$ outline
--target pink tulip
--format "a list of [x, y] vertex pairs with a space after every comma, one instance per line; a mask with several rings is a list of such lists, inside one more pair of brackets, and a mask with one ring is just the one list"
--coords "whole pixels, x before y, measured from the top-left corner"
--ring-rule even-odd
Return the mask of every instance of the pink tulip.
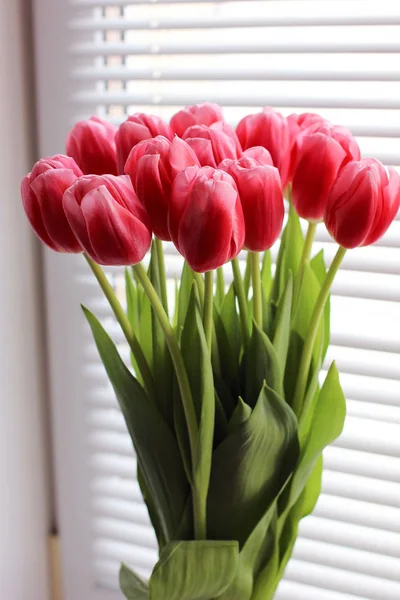
[[297, 139], [297, 153], [292, 186], [292, 202], [300, 217], [313, 221], [320, 221], [323, 217], [325, 205], [331, 188], [340, 170], [351, 160], [358, 160], [360, 155], [359, 148], [352, 135], [344, 128], [332, 126], [328, 124], [316, 124], [303, 132]]
[[243, 149], [247, 149], [254, 146], [262, 146], [270, 152], [274, 164], [279, 170], [283, 187], [286, 186], [288, 180], [290, 161], [290, 145], [289, 126], [286, 118], [278, 112], [271, 108], [266, 108], [261, 112], [245, 116], [239, 123], [236, 130], [238, 137]]
[[386, 169], [378, 160], [369, 158], [348, 163], [341, 171], [332, 187], [325, 209], [324, 219], [328, 230], [337, 243], [346, 248], [351, 248], [373, 244], [385, 233], [397, 214], [400, 206], [400, 175], [392, 168]]
[[115, 138], [117, 151], [117, 164], [119, 173], [123, 175], [126, 161], [133, 147], [140, 142], [161, 135], [170, 140], [173, 140], [173, 133], [169, 125], [163, 121], [160, 117], [143, 113], [136, 113], [133, 115], [129, 116], [127, 120], [120, 125]]
[[21, 190], [23, 205], [30, 224], [41, 241], [55, 251], [64, 252], [78, 252], [82, 251], [81, 247], [70, 227], [63, 209], [62, 200], [65, 190], [77, 180], [82, 174], [81, 170], [72, 158], [62, 155], [57, 155], [39, 160], [34, 166], [31, 172], [22, 179]]
[[299, 114], [293, 113], [288, 116], [287, 119], [289, 130], [291, 153], [288, 181], [291, 182], [293, 178], [293, 174], [296, 160], [297, 150], [297, 140], [302, 133], [315, 125], [329, 124], [327, 120], [315, 113], [303, 113]]
[[245, 234], [243, 212], [235, 182], [232, 177], [223, 171], [214, 169], [210, 167], [189, 167], [177, 175], [173, 183], [169, 216], [169, 225], [171, 238], [178, 250], [186, 259], [191, 268], [199, 273], [218, 268], [238, 254], [243, 246]]
[[141, 261], [150, 247], [152, 234], [148, 215], [139, 201], [127, 176], [97, 175], [88, 175], [80, 178], [64, 193], [63, 204], [68, 221], [77, 238], [88, 255], [98, 264], [111, 265], [132, 265]]
[[246, 232], [245, 245], [250, 251], [264, 251], [272, 246], [281, 233], [284, 215], [284, 202], [279, 172], [275, 167], [267, 164], [261, 164], [255, 159], [244, 155], [238, 160], [231, 160], [227, 159], [219, 166], [232, 176], [237, 186], [243, 210]]
[[78, 122], [72, 129], [68, 135], [66, 142], [66, 148], [67, 154], [73, 158], [81, 169], [86, 174], [96, 174], [100, 175], [105, 174], [117, 175], [115, 134], [117, 130], [115, 126], [99, 117], [94, 116], [86, 120]]
[[239, 141], [230, 135], [229, 125], [216, 122], [210, 126], [202, 125], [197, 125], [190, 127], [185, 131], [184, 138], [188, 144], [195, 152], [202, 166], [211, 166], [216, 168], [220, 162], [226, 158], [238, 158], [241, 152]]
[[173, 115], [170, 122], [171, 127], [174, 133], [181, 137], [183, 137], [186, 130], [193, 125], [204, 125], [209, 126], [218, 121], [223, 121], [223, 115], [221, 107], [214, 103], [204, 102], [206, 103], [188, 106]]
[[172, 142], [162, 136], [158, 136], [153, 139], [143, 141], [136, 145], [131, 152], [126, 162], [125, 169], [130, 178], [139, 198], [149, 215], [154, 233], [158, 237], [163, 240], [171, 240], [168, 228], [168, 212], [170, 201], [172, 183], [177, 173], [189, 166], [199, 165], [199, 161], [190, 146], [183, 140], [175, 136]]

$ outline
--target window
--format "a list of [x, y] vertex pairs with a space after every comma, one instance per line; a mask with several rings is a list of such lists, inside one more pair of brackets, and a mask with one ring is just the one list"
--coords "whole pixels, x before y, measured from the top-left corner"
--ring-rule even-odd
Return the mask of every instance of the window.
[[[245, 114], [270, 104], [286, 113], [315, 109], [331, 120], [349, 127], [357, 134], [362, 151], [400, 169], [400, 5], [393, 1], [332, 0], [231, 0], [215, 2], [204, 0], [121, 0], [35, 0], [38, 111], [41, 155], [63, 150], [66, 131], [77, 120], [97, 113], [118, 122], [128, 113], [144, 110], [168, 118], [180, 106], [209, 99], [223, 104], [227, 119], [233, 123]], [[276, 600], [394, 600], [400, 598], [400, 225], [398, 219], [377, 246], [349, 252], [335, 286], [332, 307], [332, 346], [328, 358], [337, 360], [348, 402], [348, 418], [343, 436], [325, 452], [324, 492], [313, 515], [303, 522], [296, 550]], [[58, 515], [61, 534], [66, 600], [111, 600], [119, 598], [116, 575], [121, 559], [146, 575], [156, 559], [155, 541], [138, 489], [130, 444], [89, 332], [80, 311], [80, 301], [95, 311], [118, 340], [122, 338], [82, 258], [45, 253]], [[321, 226], [317, 243], [325, 248], [328, 259], [333, 256], [333, 245]], [[175, 275], [178, 258], [171, 247], [168, 256], [169, 274]], [[109, 269], [116, 287], [121, 283], [120, 271]]]

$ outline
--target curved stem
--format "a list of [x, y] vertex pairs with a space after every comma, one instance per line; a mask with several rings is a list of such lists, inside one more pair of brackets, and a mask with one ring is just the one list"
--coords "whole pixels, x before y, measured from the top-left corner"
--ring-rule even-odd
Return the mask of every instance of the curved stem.
[[209, 271], [205, 273], [205, 283], [204, 300], [203, 321], [207, 345], [211, 352], [212, 342], [213, 320], [213, 303], [214, 297], [213, 295], [214, 277], [213, 271]]
[[346, 253], [346, 248], [339, 247], [335, 256], [327, 273], [314, 308], [303, 349], [296, 388], [293, 404], [293, 410], [298, 417], [301, 413], [302, 405], [305, 392], [311, 363], [314, 344], [316, 339], [321, 319], [330, 290], [332, 284], [335, 276]]
[[146, 359], [139, 342], [132, 328], [129, 320], [102, 268], [84, 253], [84, 256], [99, 284], [112, 309], [130, 347], [143, 380], [146, 391], [153, 400], [156, 396], [156, 392], [153, 377]]
[[262, 289], [261, 285], [260, 264], [260, 259], [259, 252], [250, 252], [251, 268], [252, 279], [253, 289], [253, 315], [256, 323], [261, 329], [263, 324], [262, 305]]
[[305, 240], [299, 266], [298, 272], [295, 276], [294, 283], [294, 301], [293, 306], [296, 307], [301, 289], [305, 265], [310, 261], [311, 252], [316, 230], [318, 223], [313, 222], [309, 222]]
[[247, 346], [250, 338], [249, 333], [249, 328], [248, 307], [245, 288], [240, 269], [239, 264], [238, 258], [234, 258], [231, 262], [234, 280], [234, 286], [236, 294], [238, 300], [241, 323], [241, 328], [245, 346]]
[[158, 266], [160, 283], [162, 304], [166, 313], [168, 314], [168, 300], [166, 280], [166, 275], [164, 255], [163, 245], [161, 240], [155, 237], [155, 242], [157, 257]]
[[[197, 419], [190, 386], [183, 358], [168, 317], [156, 292], [142, 264], [133, 265], [134, 273], [141, 284], [151, 304], [163, 330], [175, 369], [182, 400], [188, 432], [193, 472], [197, 460], [198, 444], [198, 428]], [[196, 539], [200, 539], [206, 526], [203, 521], [204, 515], [204, 511], [199, 504], [198, 498], [201, 497], [195, 480], [191, 482], [193, 493], [193, 501], [195, 533]]]

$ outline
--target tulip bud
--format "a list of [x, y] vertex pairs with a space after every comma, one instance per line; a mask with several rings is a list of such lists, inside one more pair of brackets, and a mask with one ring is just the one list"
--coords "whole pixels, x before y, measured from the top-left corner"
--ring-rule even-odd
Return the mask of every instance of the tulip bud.
[[30, 173], [25, 176], [21, 185], [21, 194], [24, 208], [29, 221], [37, 236], [48, 246], [55, 251], [64, 252], [78, 252], [82, 251], [81, 247], [70, 227], [63, 209], [62, 200], [65, 190], [77, 180], [83, 173], [72, 158], [62, 155], [56, 155], [37, 162]]
[[133, 147], [140, 142], [161, 135], [169, 140], [173, 140], [173, 133], [169, 125], [163, 121], [160, 117], [143, 113], [136, 113], [133, 115], [129, 116], [127, 120], [119, 126], [115, 139], [116, 143], [117, 161], [118, 172], [123, 175], [126, 161]]
[[202, 166], [211, 166], [215, 168], [226, 158], [236, 159], [241, 153], [241, 149], [239, 141], [230, 134], [235, 132], [229, 129], [229, 125], [218, 122], [209, 127], [204, 125], [196, 125], [189, 128], [185, 131], [184, 138], [188, 144], [195, 152]]
[[178, 174], [173, 182], [169, 215], [169, 227], [172, 240], [179, 251], [186, 259], [192, 269], [198, 272], [203, 272], [218, 268], [238, 254], [243, 246], [245, 234], [243, 212], [235, 182], [228, 173], [208, 167], [189, 167]]
[[221, 107], [218, 104], [206, 102], [205, 103], [188, 106], [176, 113], [171, 119], [170, 124], [173, 132], [177, 134], [179, 137], [183, 137], [186, 130], [193, 125], [202, 125], [209, 126], [218, 121], [223, 121], [223, 115]]
[[154, 233], [159, 238], [167, 241], [171, 239], [168, 228], [168, 208], [169, 208], [172, 183], [178, 172], [189, 166], [200, 165], [195, 154], [185, 141], [175, 136], [172, 142], [162, 136], [158, 136], [153, 139], [142, 141], [134, 147], [129, 156], [125, 166], [126, 173], [130, 176], [133, 185], [139, 198], [149, 215]]
[[140, 262], [150, 247], [152, 234], [148, 215], [139, 201], [127, 176], [97, 175], [88, 175], [80, 178], [64, 193], [63, 202], [65, 213], [72, 229], [87, 254], [98, 264], [111, 265], [132, 265]]
[[293, 113], [288, 116], [287, 119], [289, 130], [291, 153], [289, 172], [288, 180], [290, 183], [293, 179], [293, 174], [295, 166], [297, 153], [297, 141], [299, 136], [306, 130], [315, 125], [319, 125], [328, 124], [328, 121], [319, 115], [314, 113], [305, 113], [297, 114]]
[[249, 159], [252, 162], [249, 162], [249, 166], [257, 166], [267, 165], [274, 166], [272, 158], [268, 150], [261, 146], [255, 146], [244, 151], [241, 156], [240, 159], [243, 166], [248, 166], [242, 162]]
[[317, 124], [304, 131], [297, 139], [297, 155], [293, 178], [292, 191], [292, 202], [299, 216], [310, 221], [322, 221], [325, 205], [331, 188], [341, 168], [351, 160], [358, 160], [360, 153], [359, 148], [352, 135], [344, 128], [331, 126], [327, 124]]
[[100, 175], [105, 174], [117, 175], [116, 158], [116, 148], [115, 141], [116, 127], [109, 122], [94, 116], [86, 120], [80, 121], [74, 126], [68, 135], [66, 142], [66, 148], [67, 154], [73, 158], [85, 174], [96, 174]]
[[270, 152], [274, 166], [278, 168], [280, 175], [283, 187], [285, 187], [288, 179], [290, 158], [290, 147], [289, 126], [286, 118], [278, 112], [271, 108], [265, 108], [262, 112], [245, 116], [239, 123], [236, 130], [238, 137], [243, 149], [247, 149], [254, 146], [262, 146]]
[[327, 229], [338, 244], [346, 248], [351, 248], [373, 244], [385, 233], [397, 214], [400, 206], [400, 175], [392, 168], [386, 169], [378, 160], [369, 158], [358, 161], [350, 162], [342, 169], [333, 185], [326, 205], [324, 218]]
[[269, 249], [277, 239], [281, 233], [284, 216], [284, 202], [279, 172], [274, 166], [258, 164], [255, 159], [244, 155], [238, 160], [231, 160], [227, 159], [221, 163], [220, 168], [229, 173], [236, 182], [243, 210], [246, 234], [245, 239], [245, 246], [252, 251], [263, 251]]

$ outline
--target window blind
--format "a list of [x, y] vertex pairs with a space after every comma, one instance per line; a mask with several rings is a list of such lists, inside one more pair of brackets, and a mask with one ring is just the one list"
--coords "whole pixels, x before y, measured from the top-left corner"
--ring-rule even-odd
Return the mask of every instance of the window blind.
[[[97, 113], [118, 123], [129, 113], [145, 110], [168, 119], [181, 105], [209, 100], [222, 103], [227, 120], [234, 124], [245, 114], [270, 104], [286, 113], [314, 109], [333, 121], [353, 129], [364, 152], [400, 169], [400, 4], [392, 1], [331, 0], [231, 0], [215, 2], [204, 0], [35, 0], [38, 125], [41, 155], [62, 151], [66, 132], [75, 121]], [[332, 290], [332, 345], [326, 363], [336, 358], [348, 403], [348, 417], [342, 437], [325, 452], [324, 491], [313, 515], [303, 521], [295, 553], [277, 593], [276, 600], [399, 600], [400, 594], [400, 219], [395, 222], [390, 231], [376, 246], [349, 252]], [[89, 332], [80, 311], [80, 301], [96, 312], [125, 352], [121, 335], [82, 258], [45, 253], [45, 266], [58, 517], [61, 535], [65, 600], [118, 600], [117, 573], [121, 559], [146, 576], [156, 560], [156, 546], [136, 480], [132, 449], [124, 425]], [[335, 248], [323, 226], [318, 227], [316, 250], [323, 247], [329, 262]], [[167, 269], [171, 280], [179, 274], [180, 260], [172, 246], [167, 246]], [[121, 272], [110, 268], [109, 275], [116, 288], [123, 292]]]

